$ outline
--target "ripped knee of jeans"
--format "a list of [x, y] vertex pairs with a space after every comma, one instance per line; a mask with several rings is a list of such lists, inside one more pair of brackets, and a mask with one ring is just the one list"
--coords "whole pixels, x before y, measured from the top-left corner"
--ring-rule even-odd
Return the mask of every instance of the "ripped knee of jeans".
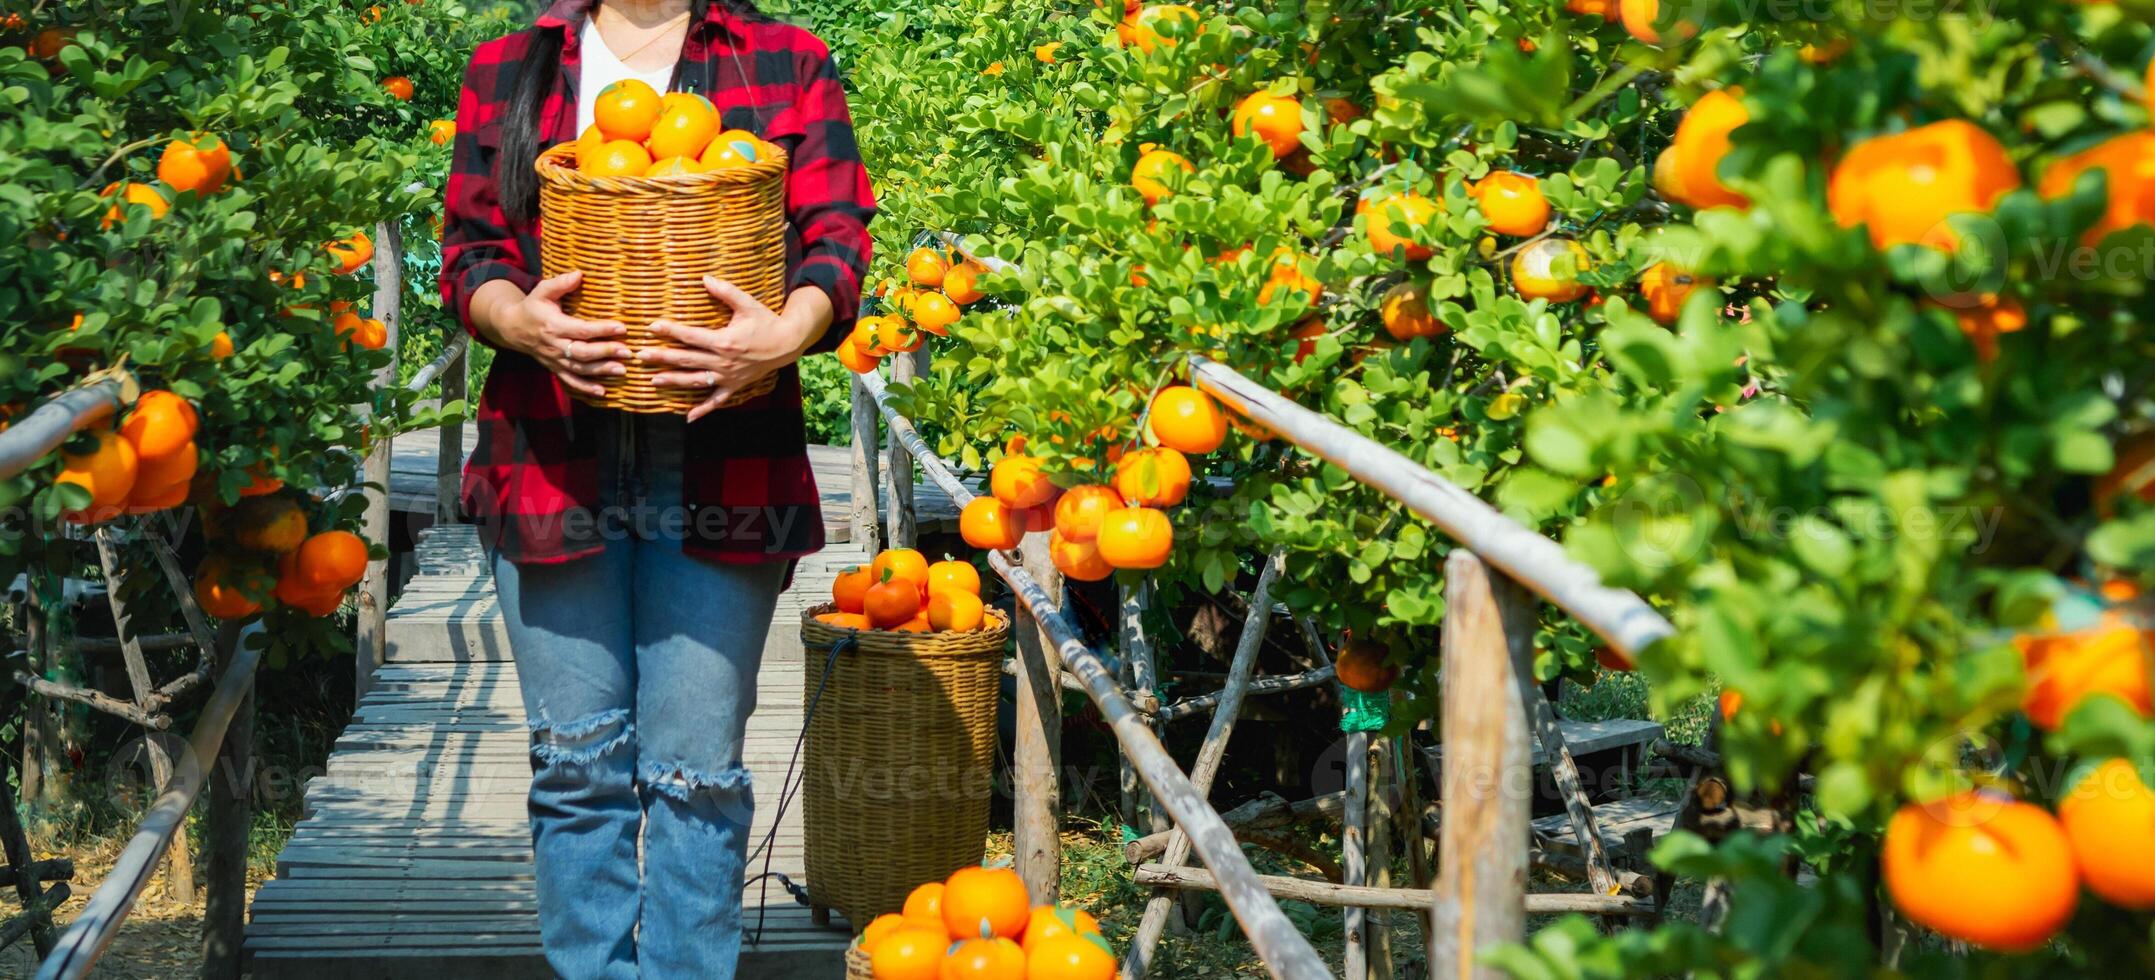
[[699, 794], [724, 797], [745, 793], [753, 784], [749, 771], [744, 765], [735, 764], [713, 771], [700, 769], [683, 764], [652, 761], [647, 760], [640, 766], [639, 777], [644, 785], [654, 791], [684, 802], [691, 801]]
[[532, 734], [532, 752], [542, 761], [553, 764], [587, 765], [626, 745], [631, 738], [633, 727], [627, 709], [614, 709], [558, 724], [543, 716], [529, 720], [528, 726]]

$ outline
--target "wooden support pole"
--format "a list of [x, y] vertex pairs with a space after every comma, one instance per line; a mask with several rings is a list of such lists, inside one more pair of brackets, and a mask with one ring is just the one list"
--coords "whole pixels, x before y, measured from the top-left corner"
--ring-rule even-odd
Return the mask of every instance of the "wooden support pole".
[[[1121, 654], [1127, 672], [1130, 694], [1138, 704], [1157, 703], [1156, 689], [1158, 674], [1152, 646], [1142, 623], [1151, 598], [1150, 580], [1146, 579], [1133, 586], [1118, 586], [1118, 618]], [[1172, 824], [1145, 791], [1134, 764], [1126, 754], [1118, 753], [1125, 787], [1125, 821], [1134, 827], [1138, 826], [1138, 812], [1143, 811], [1145, 828], [1151, 832], [1162, 833], [1170, 830]]]
[[[1018, 672], [1013, 776], [1015, 788], [1013, 839], [1016, 867], [1036, 905], [1058, 903], [1061, 848], [1059, 826], [1061, 803], [1061, 661], [1055, 643], [1041, 628], [1026, 603], [1018, 603], [1015, 627]], [[1028, 534], [1019, 548], [1024, 567], [1060, 610], [1064, 598], [1062, 579], [1048, 553], [1048, 534]]]
[[[891, 548], [915, 548], [918, 540], [917, 516], [914, 506], [914, 468], [912, 456], [903, 450], [894, 430], [886, 435], [887, 464], [885, 468], [887, 488], [888, 514], [885, 526], [888, 530]], [[917, 380], [923, 369], [927, 352], [925, 346], [920, 350], [909, 353], [897, 353], [890, 357], [893, 384], [910, 384]]]
[[[1395, 822], [1393, 763], [1389, 749], [1390, 740], [1374, 737], [1368, 755], [1370, 763], [1366, 843], [1368, 856], [1365, 880], [1373, 888], [1393, 888], [1391, 871]], [[1369, 916], [1365, 924], [1367, 939], [1369, 980], [1394, 980], [1393, 954], [1388, 914], [1377, 912]]]
[[[459, 522], [464, 453], [462, 420], [442, 424], [436, 458], [436, 492], [435, 521], [442, 526]], [[445, 369], [440, 378], [442, 406], [469, 398], [470, 357], [468, 345], [464, 353]]]
[[[22, 707], [24, 722], [24, 744], [20, 783], [23, 802], [29, 806], [55, 797], [54, 774], [51, 770], [52, 760], [58, 758], [58, 730], [48, 704], [26, 699]], [[41, 675], [48, 674], [54, 669], [55, 646], [50, 639], [46, 615], [33, 588], [21, 607], [24, 620], [25, 638], [31, 667]]]
[[[254, 689], [250, 683], [241, 696], [208, 779], [209, 803], [205, 832], [206, 902], [203, 924], [203, 980], [238, 980], [242, 975], [252, 791], [254, 787]], [[224, 623], [217, 638], [217, 668], [221, 671], [230, 665], [242, 636], [239, 625]]]
[[[1447, 893], [1442, 875], [1435, 890], [1397, 888], [1355, 887], [1283, 876], [1259, 875], [1259, 881], [1276, 898], [1329, 907], [1353, 907], [1424, 912]], [[1533, 914], [1558, 914], [1576, 912], [1589, 914], [1649, 917], [1654, 915], [1652, 903], [1629, 898], [1601, 896], [1584, 893], [1547, 893], [1522, 896], [1522, 911]], [[1146, 863], [1135, 870], [1135, 882], [1153, 888], [1208, 891], [1216, 890], [1216, 879], [1208, 870]]]
[[871, 556], [881, 548], [878, 525], [879, 455], [879, 410], [866, 384], [856, 374], [851, 381], [851, 468], [850, 525], [853, 543]]
[[[115, 533], [108, 524], [95, 532], [95, 543], [107, 587], [107, 598], [122, 647], [122, 656], [135, 708], [145, 717], [155, 717], [157, 707], [153, 700], [156, 688], [149, 674], [143, 649], [133, 638], [135, 633], [131, 612], [125, 599], [127, 575], [119, 559]], [[178, 836], [172, 841], [165, 878], [168, 894], [179, 903], [192, 904], [195, 894], [193, 864], [186, 837]], [[170, 781], [173, 771], [173, 762], [164, 743], [153, 731], [143, 737], [142, 744], [149, 761], [152, 787], [162, 787]]]
[[1463, 548], [1452, 551], [1446, 562], [1446, 616], [1442, 636], [1442, 738], [1445, 754], [1441, 780], [1443, 811], [1439, 850], [1440, 877], [1431, 909], [1433, 941], [1429, 954], [1430, 980], [1498, 980], [1500, 971], [1476, 961], [1482, 950], [1523, 937], [1532, 772], [1525, 704], [1516, 695], [1519, 671], [1530, 672], [1534, 614], [1524, 591], [1491, 571], [1475, 555]]
[[[1284, 568], [1284, 555], [1276, 552], [1267, 558], [1257, 581], [1220, 700], [1188, 778], [1198, 793], [1208, 794], [1219, 769], [1271, 617], [1271, 589]], [[1149, 902], [1124, 959], [1121, 980], [1142, 980], [1147, 974], [1175, 901], [1171, 894], [1156, 894]], [[1171, 830], [1163, 861], [1170, 867], [1186, 865], [1190, 857], [1191, 845], [1182, 829]]]
[[1583, 849], [1588, 883], [1596, 894], [1616, 894], [1619, 889], [1612, 872], [1609, 858], [1575, 761], [1561, 733], [1554, 710], [1541, 686], [1533, 679], [1530, 657], [1528, 669], [1517, 677], [1519, 695], [1526, 708], [1528, 720], [1550, 764], [1549, 771], [1566, 808], [1568, 820]]
[[[1371, 783], [1368, 763], [1370, 738], [1366, 731], [1348, 732], [1345, 753], [1346, 775], [1345, 801], [1347, 809], [1341, 835], [1343, 884], [1349, 888], [1368, 885], [1367, 833], [1370, 821], [1369, 802]], [[1343, 918], [1344, 945], [1342, 977], [1346, 980], [1366, 980], [1368, 973], [1368, 912], [1363, 907], [1347, 906]]]
[[11, 790], [4, 775], [0, 773], [0, 849], [12, 873], [12, 882], [18, 898], [26, 911], [26, 924], [40, 959], [50, 954], [55, 944], [55, 936], [50, 917], [50, 908], [40, 906], [44, 891]]
[[[387, 558], [369, 561], [357, 595], [357, 632], [354, 669], [357, 695], [363, 696], [371, 689], [373, 674], [386, 659], [386, 620], [390, 589], [389, 564]], [[393, 222], [377, 224], [374, 270], [377, 285], [373, 303], [374, 316], [386, 325], [387, 350], [399, 350], [403, 266], [401, 234]], [[393, 440], [388, 431], [375, 431], [374, 444], [363, 464], [363, 482], [368, 485], [361, 536], [371, 543], [387, 544], [392, 521], [387, 491], [391, 480]], [[376, 390], [386, 389], [398, 382], [395, 360], [378, 371], [373, 383]], [[378, 422], [369, 411], [368, 425], [373, 426]]]

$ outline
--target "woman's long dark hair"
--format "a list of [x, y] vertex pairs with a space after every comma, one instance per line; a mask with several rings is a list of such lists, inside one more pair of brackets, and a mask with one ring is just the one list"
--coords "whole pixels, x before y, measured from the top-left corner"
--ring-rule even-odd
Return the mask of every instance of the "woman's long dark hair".
[[[500, 151], [496, 161], [495, 181], [500, 202], [510, 220], [525, 224], [535, 219], [538, 209], [538, 178], [533, 166], [539, 154], [545, 106], [558, 76], [567, 30], [539, 29], [517, 72], [511, 99], [501, 123]], [[762, 18], [753, 0], [690, 0], [690, 31], [704, 21], [713, 2], [744, 18]], [[677, 67], [672, 88], [679, 89], [681, 68]]]

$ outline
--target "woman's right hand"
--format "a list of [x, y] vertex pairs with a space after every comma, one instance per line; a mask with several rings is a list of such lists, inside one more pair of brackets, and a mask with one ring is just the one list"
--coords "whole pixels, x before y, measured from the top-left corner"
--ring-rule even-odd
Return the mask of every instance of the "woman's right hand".
[[512, 300], [504, 297], [484, 320], [492, 339], [500, 346], [529, 355], [546, 367], [570, 390], [601, 397], [606, 389], [595, 379], [622, 376], [633, 351], [620, 340], [628, 334], [624, 324], [612, 321], [584, 321], [563, 312], [559, 301], [581, 285], [582, 272], [574, 271], [538, 282], [529, 293]]

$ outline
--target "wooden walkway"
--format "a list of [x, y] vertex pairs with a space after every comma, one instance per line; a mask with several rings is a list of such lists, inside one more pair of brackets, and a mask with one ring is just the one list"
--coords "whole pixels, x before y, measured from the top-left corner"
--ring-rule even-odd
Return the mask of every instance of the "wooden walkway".
[[[246, 946], [254, 976], [268, 978], [546, 977], [537, 928], [525, 795], [529, 784], [528, 734], [506, 637], [472, 529], [453, 525], [430, 532], [419, 549], [419, 571], [388, 617], [389, 660], [333, 750], [326, 773], [306, 785], [306, 813], [252, 904]], [[744, 758], [754, 777], [757, 805], [749, 875], [768, 869], [804, 881], [799, 803], [773, 824], [781, 789], [802, 724], [807, 666], [798, 640], [798, 610], [825, 597], [836, 569], [865, 559], [849, 545], [836, 545], [801, 564], [793, 588], [781, 598], [767, 645]], [[746, 896], [748, 927], [764, 921], [764, 933], [744, 951], [739, 976], [761, 980], [836, 980], [849, 934], [843, 923], [819, 928], [774, 879]]]

